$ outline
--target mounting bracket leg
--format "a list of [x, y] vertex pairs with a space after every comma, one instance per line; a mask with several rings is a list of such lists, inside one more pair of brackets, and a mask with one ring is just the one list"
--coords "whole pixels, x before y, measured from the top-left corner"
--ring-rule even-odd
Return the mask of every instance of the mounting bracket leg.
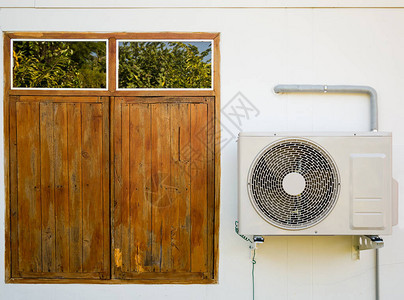
[[261, 244], [264, 243], [264, 237], [262, 236], [258, 236], [254, 235], [253, 238], [254, 243], [250, 245], [250, 249], [255, 250], [253, 249], [257, 249], [257, 244]]
[[254, 243], [264, 243], [265, 240], [263, 236], [260, 236], [254, 235], [253, 238]]
[[260, 244], [264, 243], [265, 240], [263, 236], [260, 236], [254, 235], [253, 238], [254, 243], [249, 246], [251, 251], [250, 259], [251, 257], [251, 260], [254, 256], [254, 253], [257, 248], [257, 245]]
[[384, 247], [384, 242], [382, 238], [378, 236], [374, 235], [365, 235], [363, 236], [353, 236], [353, 241], [352, 246], [353, 244], [353, 250], [352, 255], [354, 259], [360, 259], [360, 251], [364, 250], [379, 249]]

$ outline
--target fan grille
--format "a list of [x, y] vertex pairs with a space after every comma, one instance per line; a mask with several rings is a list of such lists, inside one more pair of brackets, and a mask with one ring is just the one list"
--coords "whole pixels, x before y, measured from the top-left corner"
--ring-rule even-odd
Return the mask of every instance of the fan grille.
[[[328, 215], [335, 205], [339, 192], [340, 185], [338, 172], [333, 161], [327, 152], [313, 142], [301, 139], [287, 139], [273, 144], [264, 150], [256, 159], [250, 170], [248, 186], [251, 200], [256, 209], [263, 218], [273, 225], [286, 229], [303, 229], [314, 225], [320, 222]], [[283, 181], [287, 175], [292, 173], [298, 173], [304, 178], [305, 184], [303, 191], [296, 195], [288, 193], [284, 188]]]

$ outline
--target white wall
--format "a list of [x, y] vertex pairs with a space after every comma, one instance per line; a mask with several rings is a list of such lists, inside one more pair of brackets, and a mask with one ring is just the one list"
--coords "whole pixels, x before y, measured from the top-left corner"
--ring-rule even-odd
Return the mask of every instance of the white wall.
[[[295, 9], [291, 8], [239, 9], [191, 8], [155, 9], [33, 9], [2, 8], [0, 12], [0, 27], [2, 31], [86, 31], [109, 32], [201, 31], [221, 33], [221, 79], [222, 107], [239, 92], [246, 96], [260, 112], [258, 116], [244, 120], [241, 127], [243, 131], [282, 130], [369, 130], [369, 107], [367, 97], [353, 96], [345, 97], [329, 95], [307, 96], [275, 95], [271, 88], [279, 83], [340, 84], [360, 84], [373, 86], [379, 93], [379, 120], [381, 131], [392, 131], [394, 139], [394, 176], [401, 185], [401, 194], [404, 195], [404, 94], [404, 9], [331, 9]], [[353, 260], [351, 254], [351, 239], [347, 237], [269, 237], [257, 251], [256, 278], [256, 299], [374, 299], [374, 251], [363, 251], [360, 260]], [[234, 233], [234, 222], [237, 218], [236, 141], [232, 140], [222, 151], [220, 258], [219, 285], [15, 285], [0, 283], [0, 299], [225, 299], [251, 299], [252, 290], [250, 254], [247, 243]], [[404, 281], [404, 201], [402, 197], [400, 209], [400, 224], [394, 228], [393, 235], [384, 237], [386, 247], [381, 250], [381, 299], [403, 299], [402, 288]], [[4, 186], [0, 187], [0, 278], [4, 278]], [[222, 124], [235, 136], [239, 130], [223, 115]], [[0, 165], [3, 165], [3, 146], [0, 146]], [[0, 179], [3, 183], [3, 168], [0, 168]], [[228, 133], [223, 133], [224, 139], [232, 136]], [[0, 130], [0, 141], [4, 140]]]

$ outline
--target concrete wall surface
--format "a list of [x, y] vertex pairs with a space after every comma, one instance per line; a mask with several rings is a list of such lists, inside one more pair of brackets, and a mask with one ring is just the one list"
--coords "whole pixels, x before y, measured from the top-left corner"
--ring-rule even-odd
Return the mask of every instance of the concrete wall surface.
[[[200, 32], [221, 32], [221, 107], [242, 98], [254, 104], [257, 111], [236, 121], [226, 110], [222, 110], [222, 127], [220, 257], [219, 283], [215, 285], [42, 285], [4, 284], [4, 186], [0, 185], [0, 300], [33, 299], [95, 299], [252, 299], [251, 260], [248, 244], [234, 233], [234, 223], [237, 218], [237, 156], [236, 137], [239, 131], [369, 131], [369, 102], [366, 96], [316, 95], [275, 95], [272, 89], [278, 83], [313, 84], [349, 84], [370, 85], [377, 90], [379, 97], [379, 131], [391, 131], [393, 135], [393, 175], [400, 185], [400, 195], [404, 194], [404, 55], [404, 9], [394, 8], [192, 8], [87, 9], [53, 8], [44, 9], [30, 8], [51, 3], [45, 0], [26, 1], [23, 8], [4, 8], [9, 1], [0, 1], [0, 31], [156, 32], [165, 31]], [[352, 259], [352, 241], [350, 237], [269, 237], [257, 250], [255, 270], [255, 299], [290, 300], [294, 299], [331, 300], [375, 299], [374, 264], [374, 251], [362, 251], [360, 260]], [[403, 300], [404, 270], [404, 199], [400, 198], [399, 225], [394, 227], [392, 236], [384, 236], [385, 246], [380, 252], [380, 270], [381, 300]], [[0, 151], [0, 165], [4, 165], [3, 142]], [[381, 5], [390, 6], [392, 1], [379, 1]], [[0, 112], [0, 127], [3, 127], [3, 113]], [[0, 168], [0, 182], [4, 176], [3, 168]], [[4, 131], [0, 129], [0, 142]], [[4, 74], [2, 62], [0, 74]], [[0, 86], [3, 91], [3, 79]]]

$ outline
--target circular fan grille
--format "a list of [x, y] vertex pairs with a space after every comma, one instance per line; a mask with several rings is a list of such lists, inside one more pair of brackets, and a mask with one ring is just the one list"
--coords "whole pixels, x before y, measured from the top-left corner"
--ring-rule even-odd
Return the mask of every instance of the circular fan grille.
[[[324, 219], [334, 207], [339, 191], [340, 184], [338, 172], [333, 161], [324, 149], [312, 142], [301, 139], [286, 139], [271, 145], [262, 152], [256, 159], [250, 170], [248, 187], [252, 203], [263, 218], [273, 225], [286, 229], [303, 229], [314, 225]], [[293, 187], [294, 181], [288, 183], [289, 188], [285, 187], [285, 181], [293, 177], [301, 177], [297, 193], [293, 193], [288, 190], [297, 190]]]

